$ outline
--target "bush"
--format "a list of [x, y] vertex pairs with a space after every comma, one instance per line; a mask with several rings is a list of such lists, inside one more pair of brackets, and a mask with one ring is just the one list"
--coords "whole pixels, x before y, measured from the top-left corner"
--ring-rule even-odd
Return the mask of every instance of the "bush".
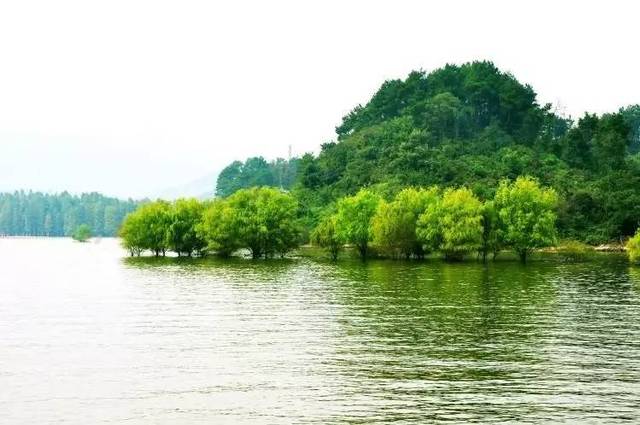
[[83, 225], [78, 226], [71, 235], [73, 239], [79, 242], [85, 242], [89, 239], [90, 239], [92, 235], [90, 227], [86, 224], [81, 224]]
[[594, 251], [592, 247], [586, 244], [579, 241], [573, 240], [569, 240], [564, 242], [558, 247], [557, 251], [562, 257], [565, 261], [570, 262], [577, 262], [586, 260]]

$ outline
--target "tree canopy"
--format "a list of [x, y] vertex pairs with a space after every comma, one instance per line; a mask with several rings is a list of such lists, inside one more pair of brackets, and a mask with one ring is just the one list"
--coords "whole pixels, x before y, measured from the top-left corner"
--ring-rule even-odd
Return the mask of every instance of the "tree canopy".
[[497, 191], [495, 197], [495, 205], [502, 228], [502, 237], [506, 244], [513, 248], [519, 255], [522, 261], [526, 261], [528, 254], [534, 249], [553, 245], [556, 240], [556, 215], [555, 211], [558, 201], [558, 196], [554, 190], [541, 188], [536, 180], [529, 177], [520, 177], [514, 182], [503, 181]]
[[299, 159], [295, 158], [288, 160], [279, 158], [274, 161], [268, 162], [262, 157], [251, 157], [244, 162], [236, 161], [233, 162], [222, 170], [218, 177], [216, 187], [216, 195], [220, 197], [225, 197], [231, 195], [239, 190], [253, 187], [266, 186], [275, 187], [283, 189], [291, 189], [296, 179]]

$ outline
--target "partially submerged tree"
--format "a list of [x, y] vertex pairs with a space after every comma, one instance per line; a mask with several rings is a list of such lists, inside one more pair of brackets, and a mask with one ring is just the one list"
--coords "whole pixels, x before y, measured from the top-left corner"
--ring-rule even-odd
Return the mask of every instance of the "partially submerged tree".
[[376, 245], [394, 257], [401, 257], [408, 258], [412, 256], [423, 259], [425, 253], [422, 242], [418, 240], [416, 230], [418, 218], [430, 205], [438, 202], [439, 190], [435, 187], [427, 189], [417, 188], [408, 188], [399, 192], [392, 202], [380, 202], [372, 223], [373, 240]]
[[276, 254], [283, 256], [292, 249], [298, 246], [300, 231], [297, 218], [298, 206], [297, 202], [292, 196], [277, 189], [265, 187], [258, 187], [239, 190], [227, 199], [229, 206], [233, 211], [235, 218], [232, 223], [237, 234], [240, 246], [248, 248], [254, 258], [265, 257], [272, 257]]
[[217, 199], [210, 204], [205, 210], [203, 214], [202, 221], [197, 228], [198, 234], [208, 243], [208, 249], [213, 251], [223, 257], [229, 257], [242, 246], [240, 240], [238, 224], [236, 219], [237, 213], [226, 199]]
[[526, 262], [527, 257], [533, 249], [555, 245], [556, 239], [556, 215], [555, 211], [558, 201], [558, 197], [554, 189], [542, 188], [536, 180], [530, 177], [518, 177], [515, 182], [502, 181], [495, 195], [495, 207], [497, 211], [503, 233], [505, 243], [517, 252], [522, 262]]
[[482, 258], [483, 262], [486, 262], [487, 257], [490, 253], [493, 259], [495, 260], [502, 246], [501, 235], [499, 224], [499, 218], [493, 201], [488, 201], [483, 204], [482, 211], [482, 241], [479, 253]]
[[170, 224], [168, 227], [168, 244], [172, 251], [176, 252], [180, 256], [183, 254], [190, 257], [194, 253], [202, 253], [207, 243], [197, 234], [196, 225], [201, 222], [204, 209], [203, 204], [196, 199], [178, 199], [172, 206], [170, 213]]
[[361, 189], [356, 195], [343, 198], [338, 202], [336, 218], [336, 226], [341, 237], [348, 242], [354, 244], [357, 248], [361, 258], [365, 259], [368, 253], [369, 243], [371, 239], [371, 224], [381, 198], [369, 189]]
[[475, 196], [472, 191], [466, 188], [446, 190], [440, 202], [432, 203], [420, 218], [418, 224], [418, 235], [425, 244], [434, 249], [438, 249], [444, 253], [446, 260], [461, 260], [466, 254], [477, 251], [482, 245], [482, 204]]
[[340, 252], [343, 248], [344, 244], [344, 240], [338, 231], [337, 224], [337, 219], [335, 215], [329, 215], [322, 219], [311, 234], [311, 242], [316, 245], [326, 249], [329, 253], [334, 261], [337, 260]]

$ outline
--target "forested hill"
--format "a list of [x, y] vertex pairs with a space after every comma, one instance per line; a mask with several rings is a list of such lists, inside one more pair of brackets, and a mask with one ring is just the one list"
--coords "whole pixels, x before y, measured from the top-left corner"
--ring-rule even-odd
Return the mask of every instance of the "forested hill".
[[280, 158], [274, 161], [268, 162], [262, 157], [255, 157], [247, 159], [244, 163], [236, 160], [222, 170], [218, 177], [216, 187], [216, 195], [220, 197], [225, 197], [234, 193], [239, 189], [257, 186], [269, 186], [278, 187], [284, 189], [291, 189], [296, 180], [299, 158], [291, 158], [287, 160]]
[[601, 116], [587, 114], [576, 121], [555, 113], [552, 105], [539, 105], [533, 87], [520, 83], [513, 75], [497, 69], [491, 62], [472, 62], [460, 66], [449, 65], [429, 73], [412, 71], [406, 79], [386, 81], [366, 104], [355, 107], [336, 128], [338, 141], [324, 144], [318, 157], [307, 154], [300, 160], [294, 192], [305, 210], [304, 214], [313, 221], [329, 205], [341, 196], [354, 193], [361, 187], [371, 187], [389, 197], [405, 186], [467, 186], [481, 198], [489, 199], [501, 179], [530, 175], [555, 188], [561, 196], [558, 225], [562, 236], [576, 238], [592, 243], [613, 240], [632, 234], [640, 222], [640, 106], [635, 105]]
[[77, 196], [65, 192], [58, 194], [46, 194], [38, 192], [29, 192], [20, 191], [12, 193], [0, 193], [0, 236], [68, 236], [80, 225], [85, 224], [89, 226], [93, 235], [98, 236], [115, 236], [125, 215], [137, 208], [138, 203], [131, 200], [124, 201], [114, 198], [106, 197], [97, 193], [90, 193]]

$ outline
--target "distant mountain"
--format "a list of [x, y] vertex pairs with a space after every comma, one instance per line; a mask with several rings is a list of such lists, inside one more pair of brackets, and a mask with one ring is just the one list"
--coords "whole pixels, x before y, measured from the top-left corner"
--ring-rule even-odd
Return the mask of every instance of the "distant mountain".
[[171, 187], [160, 191], [149, 197], [153, 199], [158, 198], [168, 200], [173, 200], [184, 197], [194, 197], [200, 199], [210, 199], [215, 196], [216, 180], [218, 176], [218, 172], [214, 172], [197, 179], [178, 186]]

